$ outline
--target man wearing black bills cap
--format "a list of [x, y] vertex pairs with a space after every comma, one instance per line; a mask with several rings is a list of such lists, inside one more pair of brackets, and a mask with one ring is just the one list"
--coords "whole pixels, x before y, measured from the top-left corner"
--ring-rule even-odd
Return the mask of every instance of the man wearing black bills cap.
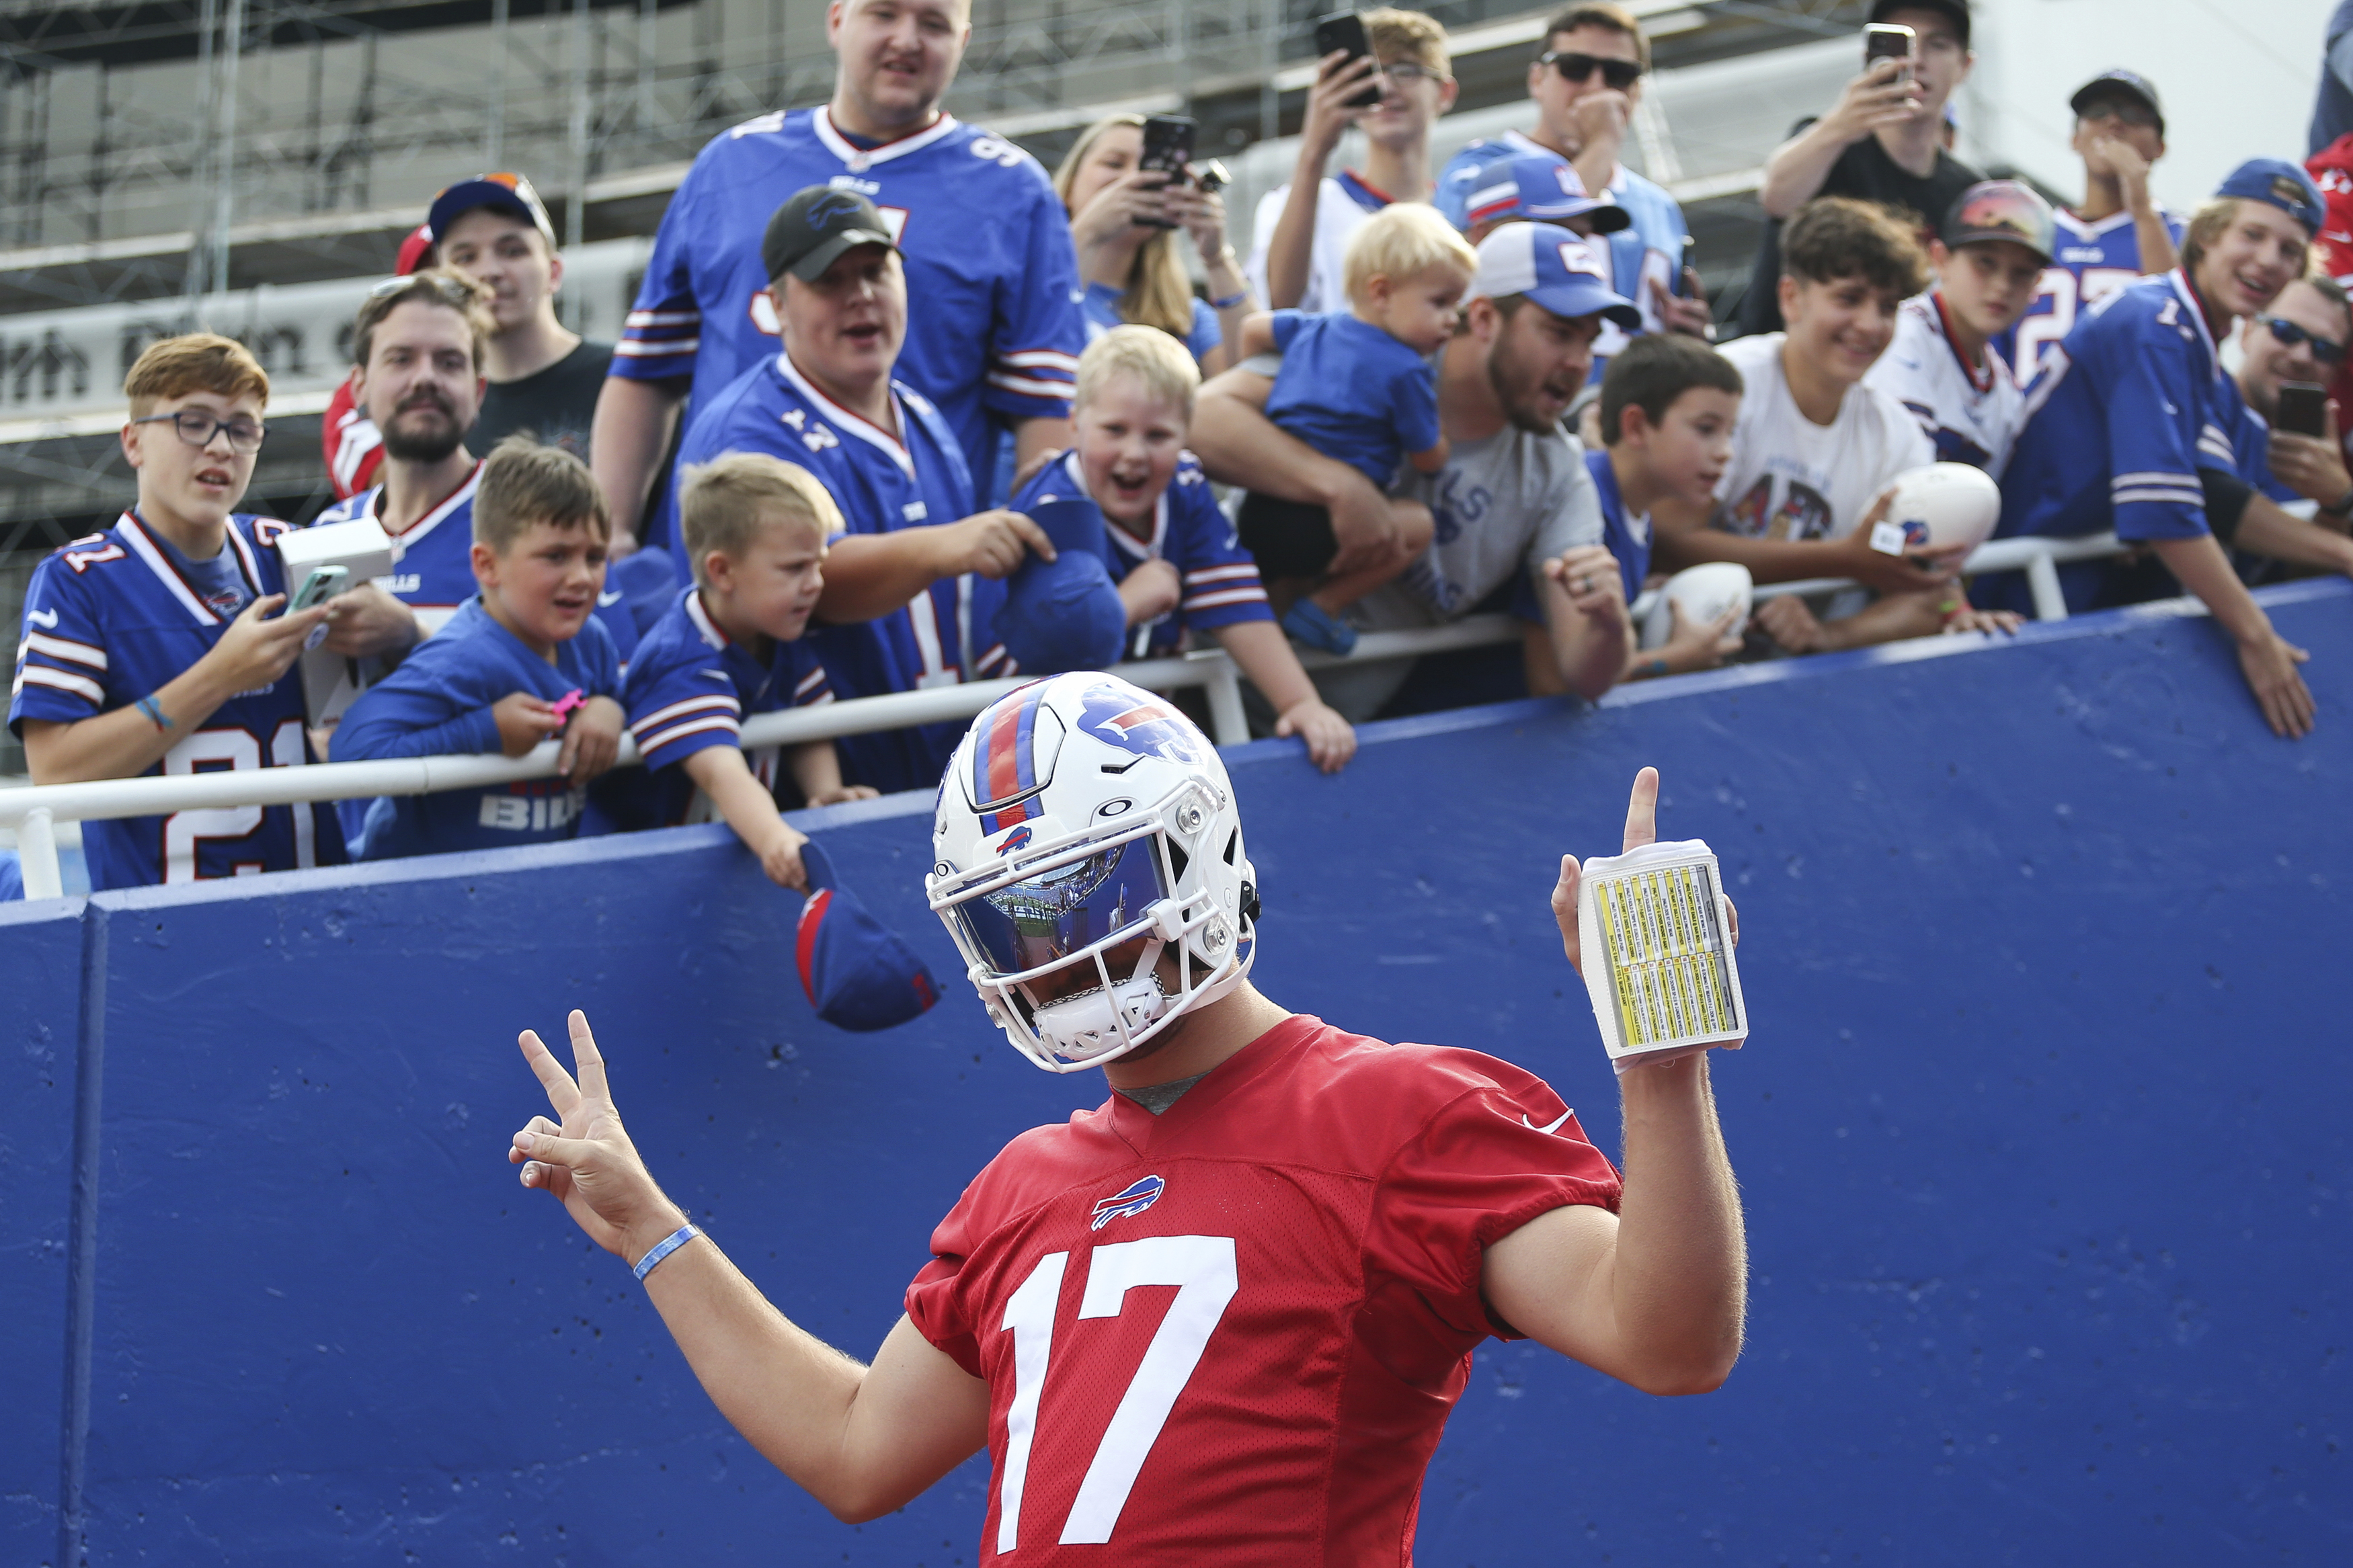
[[2058, 249], [2044, 272], [2036, 297], [2014, 331], [1996, 343], [2021, 387], [2028, 385], [2081, 313], [2141, 276], [2165, 273], [2175, 266], [2184, 219], [2157, 204], [2149, 191], [2149, 167], [2166, 153], [2165, 121], [2155, 84], [2134, 71], [2114, 68], [2089, 80], [2069, 99], [2075, 118], [2072, 146], [2084, 164], [2084, 197], [2073, 208], [2057, 210]]
[[[972, 476], [955, 434], [933, 403], [892, 375], [908, 329], [907, 278], [884, 216], [862, 194], [815, 184], [795, 194], [768, 220], [760, 251], [770, 282], [765, 297], [783, 330], [784, 349], [762, 359], [698, 405], [678, 455], [682, 468], [732, 451], [768, 452], [810, 471], [841, 510], [848, 531], [830, 542], [811, 637], [835, 694], [846, 700], [1018, 673], [994, 628], [1007, 578], [1031, 554], [1054, 559], [1053, 544], [1029, 517], [1003, 510], [977, 510]], [[934, 786], [963, 727], [952, 722], [838, 741], [846, 779], [886, 793]]]
[[1820, 118], [1800, 121], [1766, 163], [1759, 200], [1768, 219], [1736, 318], [1743, 335], [1781, 330], [1778, 289], [1782, 270], [1778, 236], [1782, 223], [1815, 196], [1836, 195], [1865, 200], [1908, 215], [1926, 242], [1942, 216], [1981, 174], [1944, 150], [1942, 135], [1947, 102], [1971, 71], [1970, 16], [1966, 0], [1875, 0], [1868, 18], [1873, 23], [1912, 27], [1916, 37], [1912, 59], [1877, 59], [1847, 83], [1837, 103]]
[[469, 441], [470, 450], [487, 452], [510, 435], [529, 431], [543, 445], [558, 446], [586, 460], [595, 408], [613, 351], [610, 342], [589, 342], [563, 325], [555, 310], [565, 268], [547, 210], [528, 179], [518, 174], [491, 172], [452, 184], [435, 196], [427, 223], [437, 264], [470, 277], [486, 287], [494, 331], [485, 342], [483, 370], [488, 384]]

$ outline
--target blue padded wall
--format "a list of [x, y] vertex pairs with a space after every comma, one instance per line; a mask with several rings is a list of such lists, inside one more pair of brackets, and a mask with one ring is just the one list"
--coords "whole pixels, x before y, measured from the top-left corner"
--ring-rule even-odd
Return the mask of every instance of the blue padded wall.
[[[1614, 1085], [1545, 908], [1557, 854], [1614, 851], [1627, 780], [1646, 761], [1666, 774], [1662, 831], [1714, 842], [1742, 905], [1754, 1045], [1716, 1063], [1719, 1101], [1749, 1210], [1755, 1278], [1748, 1356], [1718, 1394], [1656, 1402], [1527, 1346], [1490, 1346], [1430, 1474], [1421, 1563], [2319, 1561], [2353, 1545], [2345, 1385], [2346, 1027], [2337, 1019], [2353, 762], [2353, 594], [2334, 584], [2268, 595], [2285, 635], [2312, 648], [2322, 728], [2300, 746], [2264, 734], [2210, 624], [2158, 614], [2089, 618], [1980, 649], [1948, 643], [1661, 683], [1587, 711], [1536, 702], [1382, 728], [1339, 779], [1314, 776], [1287, 742], [1229, 753], [1266, 898], [1261, 987], [1351, 1028], [1494, 1050], [1546, 1074], [1614, 1150]], [[795, 897], [771, 889], [721, 827], [93, 900], [105, 1068], [84, 1500], [90, 1563], [970, 1563], [987, 1477], [970, 1464], [903, 1514], [856, 1531], [835, 1524], [724, 1430], [619, 1263], [590, 1248], [550, 1201], [515, 1187], [501, 1151], [538, 1099], [512, 1037], [588, 1008], [635, 1135], [659, 1174], [788, 1314], [861, 1355], [880, 1342], [935, 1218], [1011, 1132], [1101, 1098], [1098, 1081], [1047, 1078], [1015, 1058], [963, 994], [902, 1031], [849, 1037], [812, 1020], [790, 964]], [[812, 816], [846, 878], [952, 981], [952, 949], [920, 901], [926, 803], [902, 799]], [[9, 1362], [59, 1342], [6, 1322]]]
[[76, 1074], [83, 943], [79, 899], [0, 904], [0, 1557], [12, 1563], [51, 1563], [58, 1543], [59, 1464], [66, 1353]]

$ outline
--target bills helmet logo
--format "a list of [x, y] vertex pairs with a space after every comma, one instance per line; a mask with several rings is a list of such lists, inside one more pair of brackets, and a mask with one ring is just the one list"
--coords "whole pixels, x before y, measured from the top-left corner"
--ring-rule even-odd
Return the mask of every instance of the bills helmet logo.
[[844, 221], [853, 218], [871, 204], [853, 192], [832, 192], [813, 201], [806, 211], [805, 218], [810, 227], [822, 230], [840, 226]]
[[1906, 548], [1926, 546], [1928, 542], [1929, 533], [1927, 523], [1923, 520], [1904, 520], [1901, 526]]
[[1008, 855], [1025, 847], [1031, 842], [1033, 836], [1030, 826], [1025, 824], [1016, 826], [1009, 831], [997, 847], [997, 853], [1001, 857]]
[[1099, 1231], [1113, 1220], [1142, 1213], [1158, 1201], [1165, 1190], [1166, 1183], [1160, 1175], [1146, 1175], [1114, 1195], [1099, 1201], [1094, 1206], [1091, 1230]]
[[1088, 691], [1079, 724], [1082, 730], [1111, 745], [1134, 753], [1184, 763], [1206, 761], [1205, 740], [1188, 720], [1155, 698], [1139, 700], [1134, 689], [1103, 685]]

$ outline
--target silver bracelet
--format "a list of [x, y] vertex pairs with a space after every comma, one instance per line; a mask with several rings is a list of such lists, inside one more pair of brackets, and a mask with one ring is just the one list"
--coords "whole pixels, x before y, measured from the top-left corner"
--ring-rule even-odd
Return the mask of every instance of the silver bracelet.
[[634, 1267], [633, 1273], [641, 1283], [656, 1267], [676, 1250], [702, 1234], [691, 1222], [683, 1225], [647, 1252]]

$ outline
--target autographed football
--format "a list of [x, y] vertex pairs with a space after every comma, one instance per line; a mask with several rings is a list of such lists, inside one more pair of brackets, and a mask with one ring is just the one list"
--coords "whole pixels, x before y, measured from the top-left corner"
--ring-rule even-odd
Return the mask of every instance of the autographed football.
[[1968, 464], [1940, 462], [1907, 471], [1897, 478], [1886, 521], [1904, 530], [1905, 550], [1944, 550], [1957, 547], [1973, 549], [1990, 537], [1999, 520], [2001, 495], [1994, 479], [1983, 470]]

